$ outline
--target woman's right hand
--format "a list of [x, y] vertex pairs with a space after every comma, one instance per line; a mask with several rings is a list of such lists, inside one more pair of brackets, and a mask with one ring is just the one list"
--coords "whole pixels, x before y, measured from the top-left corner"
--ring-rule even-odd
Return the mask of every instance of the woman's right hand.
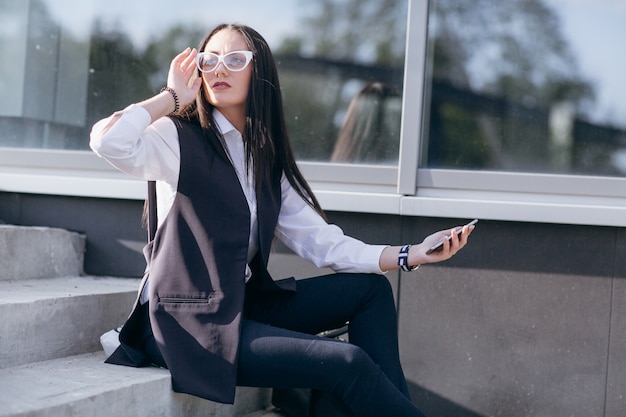
[[[162, 117], [166, 116], [190, 103], [195, 100], [202, 83], [202, 77], [195, 77], [196, 71], [195, 59], [197, 52], [195, 49], [187, 48], [174, 57], [171, 62], [167, 80], [167, 87], [173, 91], [162, 91], [158, 94], [137, 104], [142, 107], [150, 114], [151, 123]], [[110, 124], [114, 124], [116, 120], [114, 118]], [[176, 107], [176, 98], [178, 101], [178, 107]], [[106, 129], [111, 128], [108, 125]]]
[[[196, 67], [195, 60], [197, 53], [196, 49], [187, 48], [174, 57], [170, 65], [167, 81], [167, 86], [174, 91], [177, 98], [179, 109], [195, 100], [202, 83], [202, 77], [194, 77], [196, 73]], [[175, 95], [168, 91], [161, 91], [160, 93], [137, 104], [139, 106], [144, 108], [149, 114], [151, 119], [151, 123], [162, 117], [169, 115], [175, 110]], [[110, 119], [106, 125], [101, 130], [100, 135], [103, 136], [114, 126], [121, 117], [122, 113], [117, 111]]]
[[181, 108], [195, 100], [202, 82], [202, 77], [196, 77], [196, 65], [195, 60], [198, 53], [196, 49], [187, 48], [174, 57], [170, 65], [167, 81], [167, 86], [175, 91], [178, 97]]

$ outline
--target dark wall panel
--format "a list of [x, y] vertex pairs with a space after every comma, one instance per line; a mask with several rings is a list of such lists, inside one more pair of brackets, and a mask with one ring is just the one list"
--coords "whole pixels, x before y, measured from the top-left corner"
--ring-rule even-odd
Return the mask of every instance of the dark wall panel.
[[606, 417], [613, 417], [626, 416], [626, 292], [626, 231], [622, 228], [616, 231], [615, 264], [616, 277], [613, 281], [613, 291], [611, 317], [611, 325], [607, 382], [607, 392]]
[[[402, 356], [406, 374], [412, 384], [414, 396], [431, 417], [450, 415], [449, 411], [423, 393], [433, 393], [458, 406], [457, 415], [500, 415], [511, 417], [534, 415], [549, 416], [591, 415], [616, 417], [625, 415], [624, 401], [617, 403], [626, 383], [616, 364], [625, 358], [614, 341], [609, 357], [609, 344], [615, 331], [623, 335], [624, 314], [616, 314], [615, 306], [624, 304], [622, 296], [614, 294], [614, 283], [624, 276], [624, 267], [615, 263], [623, 249], [614, 244], [623, 231], [613, 228], [481, 221], [470, 239], [470, 244], [452, 260], [441, 264], [424, 266], [415, 274], [401, 274], [399, 302]], [[405, 218], [405, 237], [422, 231], [425, 223], [434, 229], [453, 224], [454, 220]], [[615, 410], [604, 415], [607, 367], [612, 378]]]
[[141, 250], [146, 241], [146, 231], [142, 228], [141, 217], [144, 203], [136, 201], [63, 197], [22, 194], [0, 193], [0, 219], [6, 223], [21, 225], [57, 227], [86, 234], [87, 240], [85, 258], [85, 274], [131, 277], [141, 276], [145, 267], [145, 263]]

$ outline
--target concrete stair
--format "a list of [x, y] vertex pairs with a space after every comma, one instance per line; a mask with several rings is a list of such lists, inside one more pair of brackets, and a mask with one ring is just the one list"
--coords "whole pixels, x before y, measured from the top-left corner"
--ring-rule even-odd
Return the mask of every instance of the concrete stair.
[[282, 415], [270, 408], [270, 389], [238, 388], [234, 405], [224, 405], [172, 392], [169, 371], [157, 368], [132, 368], [104, 364], [105, 355], [98, 340], [101, 334], [123, 323], [135, 298], [139, 279], [85, 276], [83, 272], [84, 236], [59, 229], [0, 225], [0, 417], [63, 417], [72, 416], [105, 417], [114, 416], [137, 417], [149, 416], [186, 417], [277, 417]]

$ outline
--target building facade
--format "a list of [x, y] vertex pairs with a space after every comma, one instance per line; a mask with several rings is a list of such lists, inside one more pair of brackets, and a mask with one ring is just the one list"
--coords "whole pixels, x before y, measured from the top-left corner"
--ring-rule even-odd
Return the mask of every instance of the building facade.
[[[622, 92], [626, 61], [620, 54], [626, 6], [610, 0], [592, 2], [552, 0], [478, 1], [425, 0], [389, 1], [326, 0], [315, 3], [279, 0], [270, 4], [240, 0], [217, 6], [194, 0], [177, 13], [153, 2], [30, 0], [1, 0], [0, 5], [0, 177], [0, 220], [11, 224], [63, 227], [87, 235], [86, 274], [139, 277], [145, 268], [141, 250], [146, 237], [140, 221], [146, 184], [120, 173], [88, 151], [88, 132], [95, 121], [157, 92], [164, 84], [171, 56], [188, 46], [195, 46], [206, 31], [218, 23], [236, 21], [255, 27], [269, 41], [278, 62], [292, 143], [302, 169], [331, 220], [352, 235], [369, 242], [397, 244], [420, 241], [430, 232], [480, 218], [469, 246], [447, 263], [423, 266], [417, 272], [388, 274], [397, 294], [402, 358], [415, 400], [430, 416], [622, 416], [626, 410], [626, 349], [626, 262], [622, 256], [626, 247], [626, 100]], [[274, 274], [302, 278], [319, 272], [277, 245], [273, 259]]]

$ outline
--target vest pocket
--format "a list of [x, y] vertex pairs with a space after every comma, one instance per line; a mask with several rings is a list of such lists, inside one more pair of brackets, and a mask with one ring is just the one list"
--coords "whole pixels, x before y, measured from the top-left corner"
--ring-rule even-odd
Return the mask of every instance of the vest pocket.
[[203, 292], [197, 293], [187, 293], [183, 294], [179, 293], [173, 294], [157, 294], [157, 302], [160, 308], [165, 310], [200, 309], [206, 312], [210, 312], [216, 310], [219, 305], [219, 301], [221, 298], [218, 292], [211, 292], [209, 293]]

